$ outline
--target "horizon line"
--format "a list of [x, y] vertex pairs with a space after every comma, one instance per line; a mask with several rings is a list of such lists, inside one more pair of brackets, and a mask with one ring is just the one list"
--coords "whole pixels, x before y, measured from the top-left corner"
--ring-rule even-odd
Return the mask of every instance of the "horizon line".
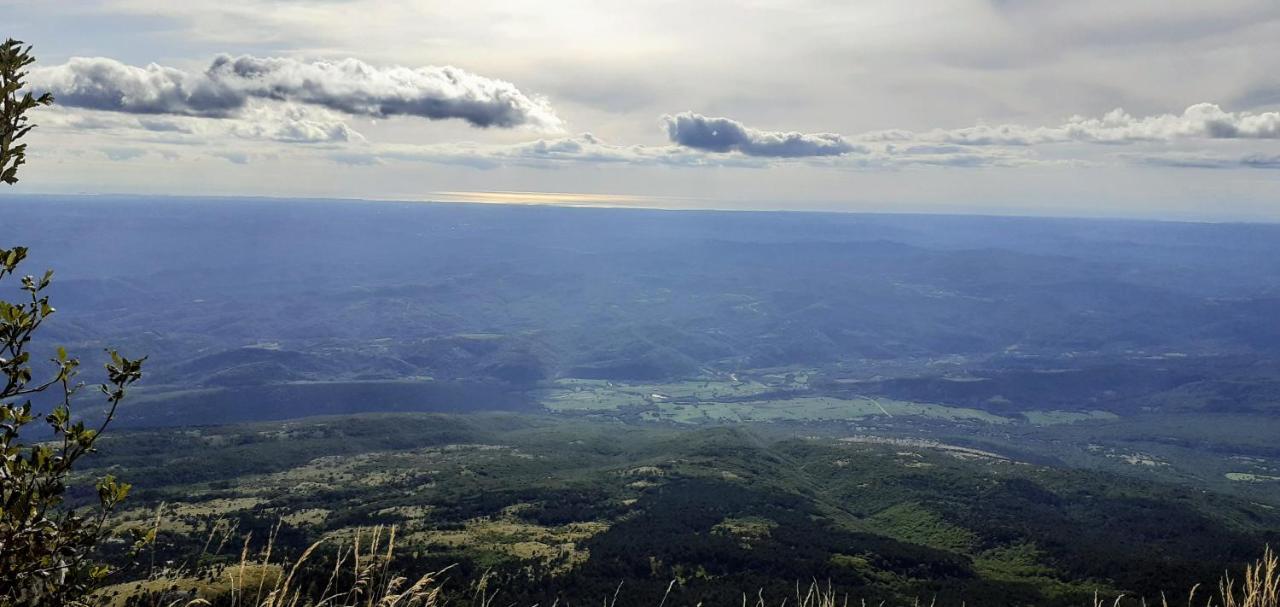
[[[0, 192], [0, 198], [115, 198], [217, 200], [247, 200], [290, 202], [320, 202], [394, 204], [476, 205], [518, 207], [541, 207], [692, 212], [831, 214], [854, 215], [928, 215], [937, 216], [1152, 222], [1160, 223], [1280, 225], [1280, 217], [1216, 218], [1205, 216], [1166, 217], [1136, 214], [1108, 214], [1065, 211], [1060, 207], [1047, 207], [1043, 213], [1027, 212], [1026, 207], [972, 207], [964, 209], [921, 203], [910, 204], [911, 208], [891, 208], [893, 204], [846, 200], [838, 201], [804, 201], [795, 205], [820, 205], [788, 207], [782, 205], [753, 207], [729, 206], [733, 202], [707, 198], [645, 195], [502, 190], [488, 191], [427, 191], [428, 198], [411, 196], [368, 198], [336, 196], [302, 196], [257, 194], [186, 194], [119, 192]], [[654, 201], [706, 201], [712, 204], [697, 206], [660, 205]], [[829, 207], [821, 205], [856, 205], [867, 205], [863, 208]]]

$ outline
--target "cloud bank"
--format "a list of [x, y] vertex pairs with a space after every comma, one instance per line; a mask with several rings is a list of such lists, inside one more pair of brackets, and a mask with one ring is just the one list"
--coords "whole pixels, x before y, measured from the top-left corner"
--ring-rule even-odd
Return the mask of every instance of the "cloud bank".
[[[1181, 139], [1203, 138], [1210, 139], [1280, 139], [1280, 112], [1229, 112], [1212, 103], [1199, 103], [1189, 107], [1181, 114], [1163, 114], [1137, 118], [1119, 108], [1098, 118], [1072, 117], [1061, 125], [1033, 127], [1012, 124], [975, 126], [951, 130], [935, 130], [913, 135], [919, 139], [963, 145], [997, 145], [1022, 146], [1051, 143], [1076, 142], [1108, 144], [1126, 144], [1144, 142], [1166, 142]], [[896, 137], [912, 138], [913, 134], [900, 131], [887, 131], [867, 135], [871, 139], [891, 140]]]
[[787, 158], [822, 156], [839, 156], [859, 149], [839, 135], [828, 133], [809, 134], [794, 132], [763, 131], [751, 128], [738, 121], [721, 117], [707, 117], [690, 111], [674, 115], [667, 115], [662, 117], [670, 141], [681, 146], [709, 152], [722, 153], [736, 151], [749, 156]]
[[512, 144], [484, 145], [467, 143], [413, 144], [375, 144], [328, 154], [329, 159], [342, 164], [359, 166], [380, 165], [392, 162], [421, 162], [463, 166], [484, 170], [512, 166], [552, 169], [573, 165], [605, 166], [609, 165], [658, 166], [677, 168], [720, 167], [763, 169], [782, 164], [797, 164], [834, 169], [872, 170], [890, 170], [913, 166], [957, 167], [1009, 167], [1048, 163], [1032, 156], [1027, 150], [990, 147], [979, 148], [951, 145], [882, 146], [837, 156], [797, 157], [764, 157], [741, 154], [712, 153], [679, 145], [622, 145], [609, 143], [590, 133]]
[[286, 58], [231, 57], [224, 55], [217, 57], [204, 73], [196, 74], [154, 64], [143, 67], [131, 66], [106, 57], [74, 58], [64, 64], [31, 71], [29, 89], [52, 92], [61, 105], [98, 110], [142, 114], [163, 114], [218, 118], [239, 116], [253, 99], [267, 99], [317, 106], [352, 114], [375, 117], [412, 116], [433, 120], [460, 119], [474, 126], [508, 128], [525, 126], [547, 131], [561, 130], [562, 123], [545, 99], [527, 95], [511, 83], [478, 75], [455, 67], [376, 67], [355, 59], [307, 62]]
[[76, 132], [91, 131], [113, 140], [177, 145], [214, 144], [241, 139], [290, 143], [339, 145], [365, 142], [367, 138], [346, 124], [341, 117], [325, 109], [292, 104], [251, 102], [233, 117], [215, 119], [182, 115], [132, 115], [127, 113], [95, 111], [55, 106], [41, 117], [42, 128]]
[[[954, 129], [934, 129], [925, 131], [883, 130], [848, 136], [831, 133], [770, 132], [751, 128], [736, 120], [722, 117], [708, 117], [690, 111], [661, 117], [670, 142], [685, 149], [713, 154], [735, 153], [774, 160], [805, 159], [809, 162], [860, 168], [890, 168], [911, 165], [970, 167], [1082, 164], [1089, 161], [1079, 158], [1045, 159], [1032, 151], [1037, 146], [1070, 143], [1110, 145], [1145, 144], [1164, 147], [1196, 140], [1280, 140], [1280, 112], [1230, 112], [1211, 102], [1192, 105], [1180, 114], [1170, 113], [1138, 117], [1118, 108], [1099, 117], [1074, 116], [1059, 125], [984, 124]], [[1275, 168], [1275, 157], [1256, 154], [1227, 160], [1168, 154], [1164, 155], [1120, 155], [1118, 159], [1166, 166]]]
[[1131, 159], [1144, 163], [1157, 166], [1180, 168], [1222, 169], [1280, 169], [1280, 154], [1251, 154], [1240, 156], [1230, 156], [1203, 154], [1170, 153], [1172, 154], [1136, 156]]
[[330, 159], [347, 165], [375, 165], [389, 161], [434, 163], [466, 166], [479, 169], [493, 169], [505, 166], [519, 166], [535, 168], [552, 168], [574, 164], [689, 167], [710, 166], [729, 166], [747, 168], [761, 168], [769, 166], [767, 160], [737, 156], [712, 155], [676, 146], [621, 145], [607, 143], [589, 132], [578, 135], [511, 144], [485, 145], [466, 143], [450, 143], [419, 145], [390, 144], [369, 146], [363, 150], [342, 152], [330, 155]]

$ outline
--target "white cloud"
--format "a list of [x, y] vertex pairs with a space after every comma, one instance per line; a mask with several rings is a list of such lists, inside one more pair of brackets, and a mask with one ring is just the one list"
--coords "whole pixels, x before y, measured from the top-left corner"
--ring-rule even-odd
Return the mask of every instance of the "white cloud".
[[414, 68], [396, 67], [379, 68], [353, 58], [331, 61], [304, 62], [289, 58], [232, 57], [224, 55], [215, 59], [206, 74], [210, 80], [250, 96], [318, 105], [350, 114], [380, 117], [402, 115], [434, 119], [461, 119], [478, 128], [528, 126], [549, 131], [559, 131], [563, 126], [546, 99], [526, 95], [511, 83], [478, 75], [452, 66]]
[[229, 129], [232, 134], [247, 139], [263, 139], [289, 143], [340, 143], [364, 141], [364, 136], [354, 130], [332, 112], [291, 104], [272, 104], [255, 105], [244, 112], [241, 117], [232, 123]]
[[366, 138], [331, 111], [284, 103], [255, 101], [250, 103], [234, 118], [211, 118], [187, 116], [136, 116], [106, 111], [56, 106], [41, 113], [38, 123], [41, 131], [51, 130], [136, 143], [193, 146], [216, 146], [239, 140], [248, 140], [312, 144], [342, 144], [363, 142]]

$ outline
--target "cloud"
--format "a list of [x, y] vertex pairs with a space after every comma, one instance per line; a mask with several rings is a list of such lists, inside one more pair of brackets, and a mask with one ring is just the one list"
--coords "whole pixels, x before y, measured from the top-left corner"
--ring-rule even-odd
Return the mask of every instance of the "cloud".
[[[688, 112], [660, 117], [671, 145], [617, 145], [587, 133], [508, 144], [450, 143], [420, 144], [373, 144], [344, 121], [344, 113], [368, 116], [415, 115], [430, 119], [458, 118], [476, 126], [558, 128], [563, 125], [543, 100], [524, 95], [512, 85], [452, 68], [379, 68], [354, 60], [309, 63], [290, 59], [220, 56], [206, 72], [197, 75], [153, 65], [141, 69], [107, 59], [78, 59], [42, 71], [33, 82], [52, 87], [62, 103], [49, 114], [52, 129], [93, 132], [132, 144], [215, 145], [242, 140], [314, 145], [325, 150], [317, 155], [348, 165], [377, 165], [392, 162], [426, 162], [486, 169], [514, 166], [554, 169], [574, 165], [611, 165], [760, 168], [788, 164], [851, 170], [893, 170], [914, 166], [971, 168], [1095, 164], [1099, 161], [1178, 167], [1223, 168], [1276, 168], [1276, 157], [1262, 155], [1227, 157], [1166, 154], [1200, 140], [1280, 140], [1280, 111], [1230, 112], [1213, 103], [1194, 104], [1180, 113], [1135, 116], [1119, 109], [1097, 117], [1074, 116], [1058, 124], [980, 124], [961, 128], [921, 130], [885, 129], [853, 135], [767, 131], [751, 128], [736, 120]], [[1067, 144], [1138, 145], [1142, 153], [1092, 156], [1079, 145], [1057, 147], [1054, 153], [1040, 147]], [[255, 157], [234, 154], [226, 160], [246, 163]]]
[[144, 118], [137, 121], [139, 127], [148, 131], [159, 133], [179, 133], [190, 134], [195, 131], [188, 125], [173, 120], [158, 118]]
[[364, 141], [364, 137], [352, 129], [344, 122], [329, 112], [291, 104], [281, 105], [257, 105], [247, 111], [231, 127], [231, 134], [248, 139], [263, 139], [289, 143], [343, 143], [355, 141]]
[[577, 164], [691, 167], [706, 166], [727, 166], [747, 168], [761, 168], [770, 165], [770, 160], [737, 156], [711, 155], [677, 146], [617, 145], [608, 143], [588, 132], [576, 136], [542, 139], [515, 144], [483, 145], [469, 143], [418, 145], [389, 144], [369, 146], [363, 150], [329, 155], [331, 160], [348, 165], [373, 165], [388, 161], [425, 162], [466, 166], [479, 169], [493, 169], [505, 166], [515, 166], [552, 169]]
[[[920, 140], [975, 146], [982, 145], [1024, 146], [1051, 143], [1076, 142], [1107, 144], [1126, 144], [1142, 142], [1165, 142], [1180, 139], [1202, 138], [1211, 139], [1280, 139], [1280, 112], [1229, 112], [1212, 103], [1199, 103], [1189, 107], [1181, 114], [1163, 114], [1137, 118], [1119, 108], [1098, 118], [1072, 117], [1061, 125], [1032, 127], [1012, 124], [975, 126], [958, 129], [926, 131], [917, 135]], [[866, 140], [880, 140], [903, 135], [900, 131], [869, 133]]]
[[809, 134], [794, 132], [763, 131], [747, 127], [740, 122], [728, 118], [703, 116], [692, 112], [684, 112], [673, 116], [668, 114], [662, 117], [669, 138], [673, 143], [690, 148], [717, 153], [737, 151], [749, 156], [789, 158], [819, 156], [836, 156], [855, 151], [860, 149], [839, 135], [828, 133]]
[[60, 105], [137, 114], [163, 114], [222, 118], [239, 116], [253, 99], [269, 99], [323, 107], [349, 114], [378, 117], [413, 116], [434, 120], [459, 119], [479, 128], [508, 128], [524, 126], [546, 131], [559, 131], [563, 124], [544, 98], [527, 95], [511, 83], [478, 75], [455, 67], [376, 67], [355, 59], [308, 62], [287, 58], [232, 57], [220, 54], [204, 73], [196, 74], [154, 64], [143, 67], [131, 66], [106, 57], [74, 58], [64, 64], [32, 70], [29, 89], [53, 92]]
[[1280, 169], [1280, 154], [1273, 155], [1257, 154], [1253, 154], [1241, 158], [1240, 162], [1241, 166], [1248, 168], [1273, 169]]
[[231, 139], [240, 139], [309, 144], [340, 144], [365, 142], [364, 136], [350, 127], [337, 115], [325, 109], [275, 102], [253, 100], [236, 117], [215, 119], [189, 116], [137, 116], [56, 105], [39, 120], [44, 128], [72, 132], [95, 131], [113, 139], [162, 144], [211, 145]]
[[33, 90], [53, 92], [58, 103], [67, 106], [141, 114], [172, 114], [193, 116], [220, 117], [230, 116], [244, 106], [246, 100], [243, 94], [228, 88], [203, 76], [153, 64], [143, 67], [130, 66], [110, 58], [92, 57], [88, 58], [73, 58], [62, 65], [31, 70], [28, 87]]
[[351, 58], [335, 61], [304, 62], [288, 58], [233, 57], [222, 55], [215, 59], [207, 72], [208, 78], [247, 95], [319, 105], [351, 114], [381, 117], [402, 115], [436, 119], [457, 118], [481, 128], [528, 126], [549, 130], [559, 130], [562, 124], [545, 99], [528, 96], [511, 83], [478, 75], [452, 66], [415, 68], [397, 67], [379, 68]]
[[383, 164], [382, 160], [375, 155], [365, 152], [337, 152], [329, 155], [329, 159], [340, 164], [352, 166], [375, 166]]
[[589, 132], [574, 136], [538, 140], [515, 144], [481, 145], [471, 143], [416, 145], [393, 144], [375, 145], [329, 154], [329, 160], [347, 165], [378, 165], [390, 162], [421, 162], [462, 166], [484, 170], [513, 166], [543, 169], [556, 169], [579, 164], [594, 165], [660, 166], [686, 168], [701, 167], [764, 168], [784, 164], [855, 170], [893, 170], [913, 166], [972, 167], [1009, 167], [1051, 163], [1037, 158], [1025, 149], [947, 145], [887, 145], [856, 154], [810, 157], [766, 157], [712, 153], [677, 145], [612, 145]]
[[136, 159], [145, 156], [148, 150], [137, 148], [104, 148], [100, 150], [109, 160], [116, 161], [126, 161]]
[[1264, 169], [1280, 169], [1280, 154], [1249, 154], [1238, 156], [1231, 156], [1211, 154], [1183, 153], [1169, 153], [1143, 155], [1130, 158], [1141, 163], [1164, 167], [1214, 169], [1237, 169], [1241, 168]]
[[227, 151], [225, 152], [217, 152], [212, 155], [214, 156], [223, 159], [234, 164], [243, 165], [247, 165], [250, 161], [250, 156], [244, 152]]

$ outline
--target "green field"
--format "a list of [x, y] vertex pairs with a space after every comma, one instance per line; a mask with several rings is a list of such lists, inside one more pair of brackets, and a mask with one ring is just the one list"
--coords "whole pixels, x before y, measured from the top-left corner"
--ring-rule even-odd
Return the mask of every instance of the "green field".
[[729, 381], [693, 380], [670, 383], [626, 383], [598, 380], [560, 379], [542, 393], [540, 403], [549, 410], [558, 413], [632, 413], [647, 421], [666, 421], [688, 424], [738, 422], [811, 421], [857, 420], [874, 417], [920, 417], [954, 422], [1009, 423], [1010, 419], [975, 409], [868, 397], [842, 398], [810, 395], [767, 399], [756, 397], [804, 384], [774, 376], [782, 385], [772, 386], [756, 381]]
[[1068, 424], [1090, 421], [1109, 421], [1119, 419], [1119, 416], [1114, 413], [1105, 411], [1091, 411], [1033, 410], [1023, 412], [1022, 415], [1030, 424], [1043, 426], [1047, 425]]
[[710, 402], [685, 404], [664, 402], [656, 403], [656, 411], [646, 412], [645, 416], [650, 420], [689, 423], [858, 420], [874, 417], [919, 417], [956, 422], [978, 422], [990, 424], [1010, 423], [1008, 419], [978, 410], [929, 404], [870, 398], [847, 399], [814, 396], [779, 400], [751, 400], [739, 402]]
[[540, 402], [552, 411], [605, 411], [680, 400], [713, 401], [717, 399], [748, 397], [772, 391], [769, 386], [756, 381], [704, 380], [690, 380], [666, 383], [629, 383], [600, 380], [566, 378], [557, 380], [544, 392]]

